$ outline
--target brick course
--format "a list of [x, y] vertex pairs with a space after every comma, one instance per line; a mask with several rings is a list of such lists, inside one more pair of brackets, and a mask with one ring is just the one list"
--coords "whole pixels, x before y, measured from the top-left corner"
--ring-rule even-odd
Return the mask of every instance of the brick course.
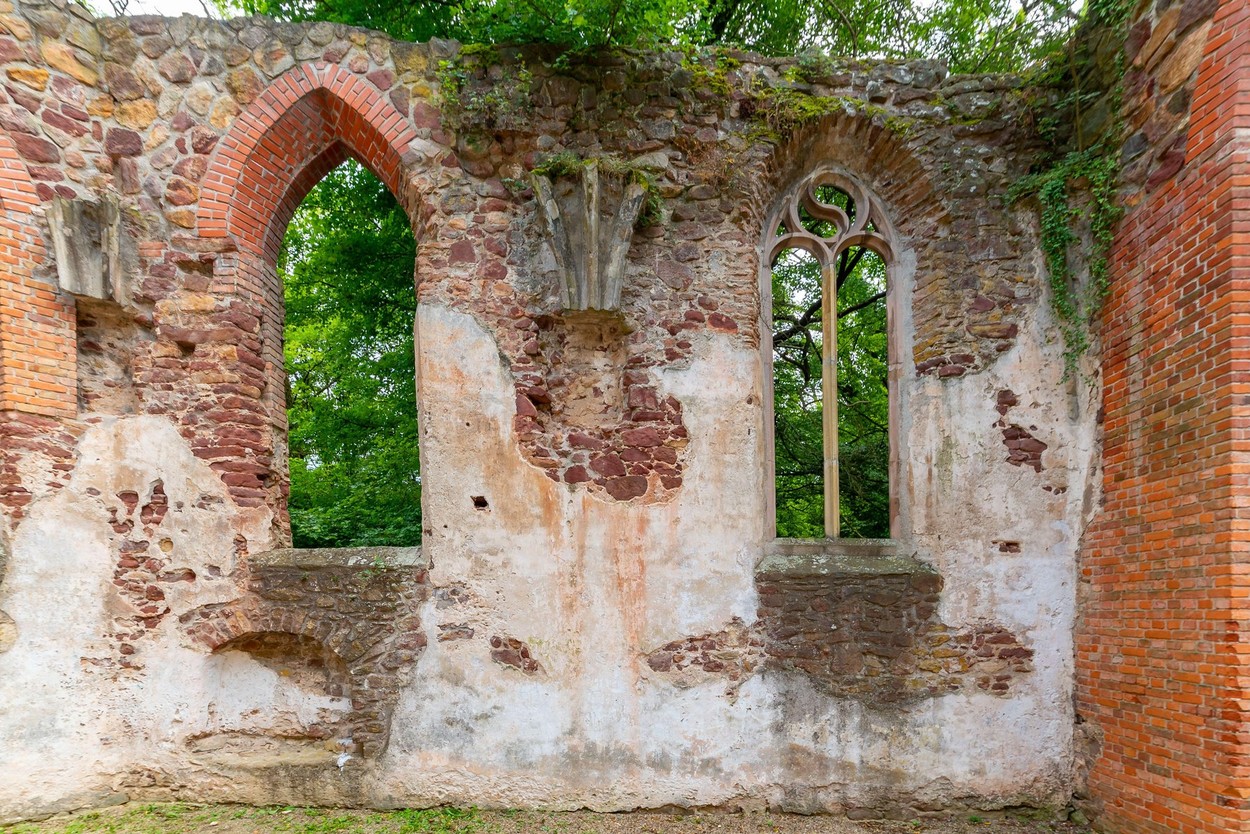
[[33, 214], [40, 201], [26, 164], [22, 160], [14, 137], [0, 128], [0, 409], [57, 417], [75, 415], [77, 375], [75, 365], [73, 307], [46, 276], [37, 274], [44, 256], [42, 239]]
[[1112, 256], [1112, 291], [1103, 315], [1104, 449], [1103, 506], [1086, 537], [1081, 573], [1084, 609], [1077, 635], [1078, 709], [1083, 731], [1097, 749], [1089, 766], [1087, 796], [1106, 830], [1128, 832], [1226, 832], [1250, 830], [1247, 757], [1246, 594], [1246, 427], [1247, 290], [1250, 280], [1250, 156], [1250, 4], [1240, 0], [1212, 3], [1160, 3], [1137, 20], [1130, 36], [1126, 119], [1135, 132], [1126, 147], [1129, 212], [1120, 229]]

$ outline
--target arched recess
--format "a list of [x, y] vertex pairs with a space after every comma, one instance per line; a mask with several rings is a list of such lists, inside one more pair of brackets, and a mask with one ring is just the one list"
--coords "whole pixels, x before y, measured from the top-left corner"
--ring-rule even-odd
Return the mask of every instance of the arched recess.
[[263, 370], [264, 388], [260, 405], [276, 435], [270, 449], [269, 472], [231, 472], [231, 486], [237, 497], [267, 493], [270, 504], [279, 504], [275, 486], [286, 478], [284, 434], [286, 427], [282, 333], [284, 317], [283, 292], [276, 265], [285, 230], [298, 205], [326, 174], [348, 158], [354, 158], [376, 175], [396, 196], [411, 218], [419, 217], [420, 187], [410, 179], [404, 156], [417, 137], [410, 124], [375, 86], [338, 66], [320, 63], [296, 67], [276, 80], [249, 105], [218, 144], [205, 178], [197, 213], [197, 226], [200, 237], [225, 239], [222, 248], [228, 252], [215, 266], [215, 278], [259, 324], [259, 355], [249, 356], [240, 347], [240, 361], [257, 363]]
[[311, 657], [330, 668], [326, 683], [337, 688], [327, 694], [350, 697], [352, 707], [343, 728], [365, 758], [375, 758], [384, 752], [389, 741], [390, 721], [405, 676], [428, 642], [415, 607], [410, 610], [384, 605], [354, 597], [336, 609], [321, 609], [304, 602], [286, 603], [254, 598], [201, 608], [188, 617], [187, 634], [210, 653], [240, 650], [293, 664], [305, 664]]
[[10, 137], [0, 130], [0, 412], [13, 411], [57, 417], [72, 416], [76, 413], [77, 383], [74, 312], [72, 303], [59, 294], [54, 284], [36, 279], [35, 271], [45, 256], [43, 241], [33, 214], [40, 201], [29, 173]]
[[[766, 496], [766, 536], [773, 540], [777, 534], [776, 462], [774, 448], [772, 261], [782, 248], [811, 249], [800, 235], [777, 236], [779, 226], [792, 227], [798, 224], [796, 208], [815, 184], [833, 185], [853, 196], [865, 221], [871, 212], [872, 226], [881, 233], [865, 236], [862, 229], [847, 227], [839, 242], [876, 251], [886, 263], [888, 336], [890, 528], [892, 539], [907, 538], [911, 520], [904, 500], [906, 437], [901, 429], [907, 401], [906, 379], [911, 378], [917, 322], [911, 299], [929, 291], [921, 286], [927, 281], [944, 281], [943, 269], [918, 269], [917, 263], [933, 264], [946, 258], [935, 255], [950, 226], [949, 215], [920, 159], [891, 132], [859, 115], [838, 113], [799, 129], [769, 159], [769, 175], [759, 183], [760, 229], [760, 323], [763, 375], [761, 388], [765, 405], [763, 432]], [[827, 448], [824, 479], [830, 478]], [[826, 494], [826, 517], [832, 499]]]

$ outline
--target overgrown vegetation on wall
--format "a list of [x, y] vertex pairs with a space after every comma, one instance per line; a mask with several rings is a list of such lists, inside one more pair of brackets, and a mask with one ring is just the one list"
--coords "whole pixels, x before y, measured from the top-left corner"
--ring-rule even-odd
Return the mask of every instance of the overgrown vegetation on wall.
[[737, 46], [770, 55], [793, 55], [809, 52], [868, 59], [937, 58], [947, 63], [953, 72], [1014, 72], [1037, 62], [1067, 39], [1078, 17], [1064, 0], [1039, 0], [1021, 5], [1010, 0], [941, 0], [937, 2], [856, 0], [834, 3], [812, 3], [801, 0], [525, 0], [419, 0], [410, 3], [375, 0], [215, 0], [225, 10], [299, 20], [322, 19], [376, 28], [402, 40], [423, 41], [433, 37], [453, 38], [468, 43], [546, 43], [585, 53], [607, 46], [672, 47], [675, 43], [693, 46]]
[[[753, 128], [746, 140], [778, 142], [803, 123], [847, 109], [878, 115], [865, 101], [813, 96], [801, 87], [832, 72], [837, 63], [827, 53], [879, 58], [938, 57], [956, 71], [1021, 71], [1035, 103], [1035, 127], [1051, 152], [1009, 197], [1037, 199], [1053, 306], [1070, 373], [1090, 347], [1092, 324], [1107, 287], [1107, 254], [1119, 210], [1115, 202], [1119, 126], [1115, 119], [1091, 126], [1090, 111], [1120, 80], [1126, 0], [1094, 0], [1082, 17], [1060, 2], [1033, 4], [1022, 10], [996, 0], [943, 0], [937, 4], [860, 2], [814, 7], [789, 0], [536, 0], [519, 6], [486, 0], [457, 0], [407, 4], [353, 0], [242, 0], [241, 9], [294, 19], [321, 18], [383, 29], [400, 38], [453, 37], [470, 42], [541, 41], [564, 47], [556, 66], [569, 66], [602, 46], [681, 44], [696, 86], [729, 94], [726, 77], [737, 62], [719, 46], [741, 44], [768, 53], [801, 53], [781, 86], [763, 86], [742, 108]], [[411, 258], [396, 272], [390, 255], [412, 246], [402, 211], [377, 182], [360, 170], [335, 174], [318, 186], [288, 232], [288, 371], [291, 376], [292, 522], [297, 545], [418, 544], [420, 521], [415, 410], [411, 393]], [[818, 316], [809, 315], [810, 278], [799, 265], [774, 273], [774, 331], [803, 337], [781, 341], [777, 361], [778, 519], [784, 536], [820, 535], [820, 450]], [[864, 391], [839, 384], [843, 426], [843, 469], [862, 456], [868, 463], [843, 481], [854, 507], [843, 507], [849, 535], [888, 536], [888, 474], [874, 462], [888, 456], [885, 378], [873, 371], [884, 351], [884, 316], [867, 311], [846, 321], [856, 356], [840, 357], [850, 379], [873, 381]], [[437, 69], [445, 124], [468, 134], [514, 130], [527, 120], [534, 86], [525, 63], [486, 88], [472, 83], [475, 67], [496, 51], [471, 45]], [[642, 225], [662, 223], [665, 207], [649, 171], [605, 156], [600, 169], [642, 184], [648, 190]], [[574, 175], [586, 159], [567, 151], [540, 157], [537, 171], [553, 177]], [[383, 314], [402, 297], [408, 320]], [[1102, 31], [1097, 50], [1074, 31]], [[344, 235], [330, 229], [331, 216], [353, 231]], [[868, 348], [856, 327], [881, 343]], [[869, 277], [851, 284], [877, 290]], [[910, 124], [887, 125], [905, 136]], [[522, 192], [528, 183], [521, 179], [508, 184]]]
[[1115, 225], [1122, 212], [1116, 197], [1123, 127], [1119, 116], [1124, 70], [1123, 46], [1131, 7], [1127, 0], [1091, 0], [1082, 30], [1032, 74], [1031, 83], [1038, 101], [1036, 126], [1047, 148], [1053, 149], [1039, 164], [1036, 172], [1015, 185], [1011, 198], [1034, 197], [1039, 204], [1042, 248], [1049, 277], [1052, 306], [1065, 346], [1066, 372], [1074, 374], [1081, 359], [1089, 350], [1096, 319], [1109, 287], [1109, 256]]

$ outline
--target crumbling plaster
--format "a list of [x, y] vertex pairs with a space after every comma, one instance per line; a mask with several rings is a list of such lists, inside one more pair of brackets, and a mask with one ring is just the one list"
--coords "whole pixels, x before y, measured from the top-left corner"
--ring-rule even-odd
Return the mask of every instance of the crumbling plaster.
[[[407, 45], [341, 26], [180, 20], [89, 21], [69, 7], [2, 1], [6, 65], [50, 70], [45, 88], [5, 86], [5, 112], [22, 133], [28, 172], [42, 201], [119, 193], [138, 255], [132, 301], [106, 308], [83, 302], [64, 327], [83, 353], [71, 414], [22, 422], [0, 458], [9, 559], [0, 597], [17, 637], [1, 656], [0, 821], [110, 801], [164, 796], [254, 802], [626, 808], [713, 805], [882, 814], [1065, 801], [1073, 785], [1072, 641], [1075, 558], [1098, 470], [1091, 384], [1066, 379], [1030, 218], [1001, 199], [1035, 148], [1015, 127], [1010, 79], [950, 78], [931, 64], [844, 67], [799, 91], [841, 102], [822, 117], [774, 136], [754, 135], [752, 83], [786, 89], [785, 63], [742, 56], [725, 94], [706, 94], [679, 56], [620, 56], [564, 74], [536, 61], [531, 121], [477, 134], [437, 110], [438, 61], [453, 58], [453, 44]], [[766, 557], [819, 576], [821, 561], [767, 540], [766, 360], [761, 348], [759, 253], [767, 210], [816, 161], [843, 165], [879, 197], [898, 229], [895, 265], [900, 531], [883, 562], [825, 561], [844, 578], [871, 568], [907, 584], [910, 575], [941, 577], [933, 623], [954, 636], [993, 631], [1021, 659], [994, 688], [978, 679], [978, 644], [949, 653], [959, 670], [941, 693], [905, 690], [895, 701], [843, 695], [768, 656], [780, 626], [761, 617], [757, 570]], [[322, 167], [348, 154], [372, 165], [412, 212], [418, 239], [418, 381], [425, 536], [420, 559], [315, 563], [289, 552], [275, 573], [257, 556], [284, 546], [279, 298], [263, 250], [268, 228]], [[624, 475], [579, 480], [577, 469], [595, 469], [550, 398], [580, 388], [560, 376], [567, 327], [532, 194], [504, 184], [558, 146], [611, 157], [655, 156], [665, 222], [637, 230], [624, 272], [616, 354], [587, 363], [587, 378], [616, 380], [625, 403], [586, 430], [609, 450], [654, 449]], [[291, 675], [275, 671], [274, 658], [231, 649], [252, 633], [321, 646], [350, 671], [351, 696], [327, 694], [293, 653]], [[676, 675], [645, 661], [668, 643], [726, 633], [741, 653], [739, 678], [706, 667]], [[1001, 391], [1015, 394], [1010, 417], [1046, 444], [1037, 468], [1012, 464], [998, 424]], [[86, 115], [81, 133], [33, 118], [62, 99]], [[330, 616], [355, 605], [388, 612], [358, 635]], [[466, 96], [496, 78], [479, 63], [467, 69]], [[229, 204], [231, 180], [245, 177], [257, 203]], [[272, 144], [310, 124], [271, 171]], [[664, 443], [629, 446], [629, 432], [655, 429]], [[116, 50], [131, 51], [136, 82], [118, 72]], [[56, 266], [46, 259], [32, 281], [49, 288]], [[885, 601], [882, 629], [908, 622]], [[368, 735], [349, 740], [328, 733], [348, 726]], [[917, 677], [891, 667], [886, 682]], [[253, 126], [272, 142], [244, 141]]]

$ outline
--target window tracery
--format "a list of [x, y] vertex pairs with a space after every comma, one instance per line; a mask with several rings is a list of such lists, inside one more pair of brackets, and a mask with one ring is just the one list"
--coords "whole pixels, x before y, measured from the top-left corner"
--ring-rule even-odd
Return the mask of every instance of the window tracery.
[[[842, 509], [844, 486], [841, 477], [839, 399], [839, 320], [884, 303], [889, 290], [886, 274], [894, 258], [892, 228], [880, 202], [853, 177], [825, 167], [807, 175], [784, 199], [770, 221], [764, 249], [771, 277], [805, 273], [809, 276], [806, 289], [801, 279], [792, 285], [793, 295], [785, 300], [788, 307], [773, 317], [772, 361], [793, 361], [788, 343], [797, 338], [804, 343], [798, 352], [819, 352], [819, 399], [806, 405], [813, 413], [818, 411], [821, 425], [819, 479], [822, 485], [823, 535], [833, 540], [845, 535]], [[780, 511], [777, 474], [778, 445], [792, 442], [779, 424], [774, 424], [774, 519], [781, 537], [807, 536], [782, 527]], [[839, 302], [844, 283], [875, 259], [880, 286], [864, 291], [865, 281], [852, 281], [859, 287], [859, 296]], [[880, 468], [884, 475], [884, 490], [892, 493], [893, 427], [885, 426], [886, 463]], [[878, 308], [883, 331], [882, 348], [889, 339], [889, 305]], [[891, 399], [885, 349], [876, 370]], [[863, 375], [860, 368], [842, 368], [844, 397], [850, 376]], [[892, 494], [884, 497], [886, 526], [893, 515]], [[863, 524], [848, 532], [853, 537], [864, 537]], [[805, 382], [814, 382], [807, 368], [799, 367]], [[842, 352], [854, 357], [857, 344]], [[786, 448], [786, 456], [792, 463], [794, 449]], [[815, 473], [809, 472], [808, 484], [815, 482]]]

